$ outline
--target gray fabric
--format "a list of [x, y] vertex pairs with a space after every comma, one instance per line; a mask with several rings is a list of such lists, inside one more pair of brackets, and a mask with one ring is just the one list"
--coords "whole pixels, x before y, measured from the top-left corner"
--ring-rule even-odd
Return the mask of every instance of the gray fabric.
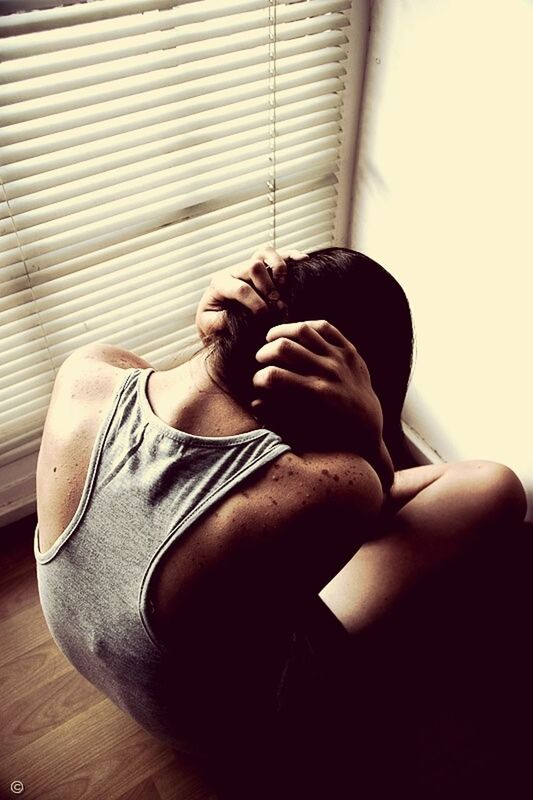
[[152, 369], [131, 368], [126, 373], [96, 439], [80, 504], [73, 519], [51, 549], [42, 555], [38, 548], [38, 524], [35, 529], [34, 548], [41, 605], [52, 636], [69, 661], [87, 678], [151, 733], [184, 746], [178, 710], [169, 699], [179, 679], [179, 659], [167, 653], [152, 631], [147, 596], [151, 577], [166, 548], [188, 531], [195, 522], [250, 475], [289, 449], [273, 432], [261, 429], [230, 437], [197, 437], [169, 427], [152, 412], [146, 393], [146, 383]]

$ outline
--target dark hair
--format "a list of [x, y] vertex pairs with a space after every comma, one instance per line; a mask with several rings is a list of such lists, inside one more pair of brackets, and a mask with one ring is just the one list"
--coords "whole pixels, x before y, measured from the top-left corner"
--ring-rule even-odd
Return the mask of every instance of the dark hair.
[[[397, 469], [409, 463], [402, 432], [400, 418], [411, 371], [413, 348], [413, 329], [408, 301], [401, 286], [384, 268], [367, 256], [346, 248], [331, 247], [312, 252], [302, 261], [287, 259], [288, 273], [281, 295], [287, 306], [287, 314], [283, 321], [297, 321], [326, 319], [340, 330], [355, 346], [368, 366], [374, 390], [382, 406], [384, 422], [384, 439]], [[229, 392], [241, 403], [248, 406], [254, 395], [252, 380], [258, 365], [255, 359], [256, 352], [264, 343], [267, 330], [282, 320], [274, 308], [272, 315], [254, 315], [237, 302], [227, 302], [227, 327], [212, 341], [216, 370]]]

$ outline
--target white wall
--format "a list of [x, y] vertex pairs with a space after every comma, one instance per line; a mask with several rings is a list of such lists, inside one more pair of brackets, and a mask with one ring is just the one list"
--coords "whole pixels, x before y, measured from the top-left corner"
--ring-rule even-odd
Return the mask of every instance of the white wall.
[[446, 460], [486, 457], [512, 466], [530, 491], [530, 518], [533, 508], [533, 6], [532, 0], [375, 0], [373, 13], [350, 245], [380, 261], [400, 280], [410, 298], [417, 334], [416, 368], [406, 407], [405, 420]]

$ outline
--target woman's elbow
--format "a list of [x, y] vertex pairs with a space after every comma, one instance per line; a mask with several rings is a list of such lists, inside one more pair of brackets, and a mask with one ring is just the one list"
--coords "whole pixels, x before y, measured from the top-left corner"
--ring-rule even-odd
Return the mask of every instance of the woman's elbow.
[[494, 522], [501, 523], [519, 524], [523, 522], [527, 512], [527, 498], [523, 485], [514, 471], [507, 466], [497, 462], [482, 460], [474, 460], [459, 463], [455, 466], [464, 472], [465, 482], [466, 487], [471, 486], [481, 492], [486, 504], [486, 512], [490, 513]]

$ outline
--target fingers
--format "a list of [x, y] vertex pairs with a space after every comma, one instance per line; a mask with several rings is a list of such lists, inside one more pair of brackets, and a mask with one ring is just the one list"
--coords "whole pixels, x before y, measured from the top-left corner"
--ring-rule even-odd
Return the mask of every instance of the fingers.
[[256, 358], [259, 364], [270, 365], [285, 368], [303, 375], [329, 375], [329, 360], [318, 355], [314, 352], [298, 343], [286, 338], [282, 337], [264, 345], [257, 353]]
[[267, 313], [269, 307], [276, 306], [280, 312], [286, 311], [286, 306], [280, 298], [278, 290], [285, 281], [287, 270], [286, 258], [300, 260], [307, 257], [307, 254], [295, 249], [278, 252], [270, 245], [266, 245], [256, 251], [248, 263], [229, 269], [225, 269], [215, 274], [200, 301], [196, 316], [196, 324], [201, 336], [206, 337], [224, 328], [226, 318], [225, 309], [225, 301], [232, 300], [239, 303], [255, 314]]
[[282, 391], [285, 393], [289, 390], [308, 390], [310, 382], [313, 379], [276, 366], [270, 365], [254, 373], [253, 382], [254, 387], [259, 390], [278, 391]]
[[294, 260], [301, 260], [307, 257], [307, 254], [296, 249], [287, 249], [282, 251], [278, 251], [272, 246], [267, 244], [255, 251], [252, 257], [252, 262], [258, 262], [270, 267], [275, 283], [282, 287], [285, 282], [287, 274], [287, 265], [285, 259], [290, 258]]
[[349, 345], [348, 340], [332, 325], [324, 320], [309, 320], [304, 322], [292, 322], [276, 325], [268, 331], [266, 338], [268, 342], [274, 342], [278, 339], [289, 339], [300, 344], [318, 355], [328, 355], [331, 351], [331, 345], [343, 347]]
[[199, 335], [204, 342], [210, 337], [220, 332], [225, 326], [225, 314], [221, 311], [209, 311], [199, 310], [196, 315], [195, 322]]
[[262, 260], [252, 260], [251, 262], [242, 267], [231, 271], [232, 276], [241, 280], [250, 282], [256, 290], [263, 296], [273, 300], [278, 300], [279, 296], [267, 266]]
[[[235, 299], [253, 311], [263, 311], [266, 305], [262, 298], [275, 302], [281, 299], [275, 285], [282, 286], [286, 278], [287, 268], [285, 257], [290, 257], [299, 260], [308, 256], [297, 249], [284, 251], [284, 256], [268, 244], [254, 253], [250, 261], [231, 270], [224, 270], [214, 276], [211, 287], [216, 293], [216, 302], [226, 299]], [[261, 302], [257, 302], [251, 293], [244, 290], [239, 290], [236, 282], [246, 282], [260, 297]]]
[[294, 249], [289, 250], [282, 250], [278, 251], [279, 255], [284, 259], [290, 258], [296, 261], [302, 260], [308, 257], [308, 253]]
[[266, 311], [268, 307], [266, 303], [253, 287], [247, 283], [242, 279], [224, 271], [216, 274], [213, 278], [211, 284], [211, 296], [210, 301], [212, 305], [212, 310], [219, 310], [221, 303], [226, 300], [233, 300], [243, 305], [254, 313], [260, 313]]
[[334, 326], [326, 320], [306, 320], [308, 321], [281, 324], [273, 327], [269, 330], [266, 337], [269, 342], [281, 337], [292, 339], [320, 354], [328, 351], [327, 344], [332, 345], [350, 350], [354, 348], [350, 341]]
[[315, 328], [312, 322], [305, 322], [287, 323], [275, 326], [270, 329], [266, 335], [267, 342], [274, 342], [279, 338], [288, 339], [297, 342], [305, 348], [318, 355], [327, 355], [330, 351], [330, 345]]
[[274, 281], [281, 287], [285, 283], [287, 272], [287, 266], [285, 261], [281, 254], [270, 245], [266, 245], [258, 250], [252, 255], [252, 261], [256, 263], [259, 262], [265, 264], [265, 272], [267, 266], [271, 268]]

